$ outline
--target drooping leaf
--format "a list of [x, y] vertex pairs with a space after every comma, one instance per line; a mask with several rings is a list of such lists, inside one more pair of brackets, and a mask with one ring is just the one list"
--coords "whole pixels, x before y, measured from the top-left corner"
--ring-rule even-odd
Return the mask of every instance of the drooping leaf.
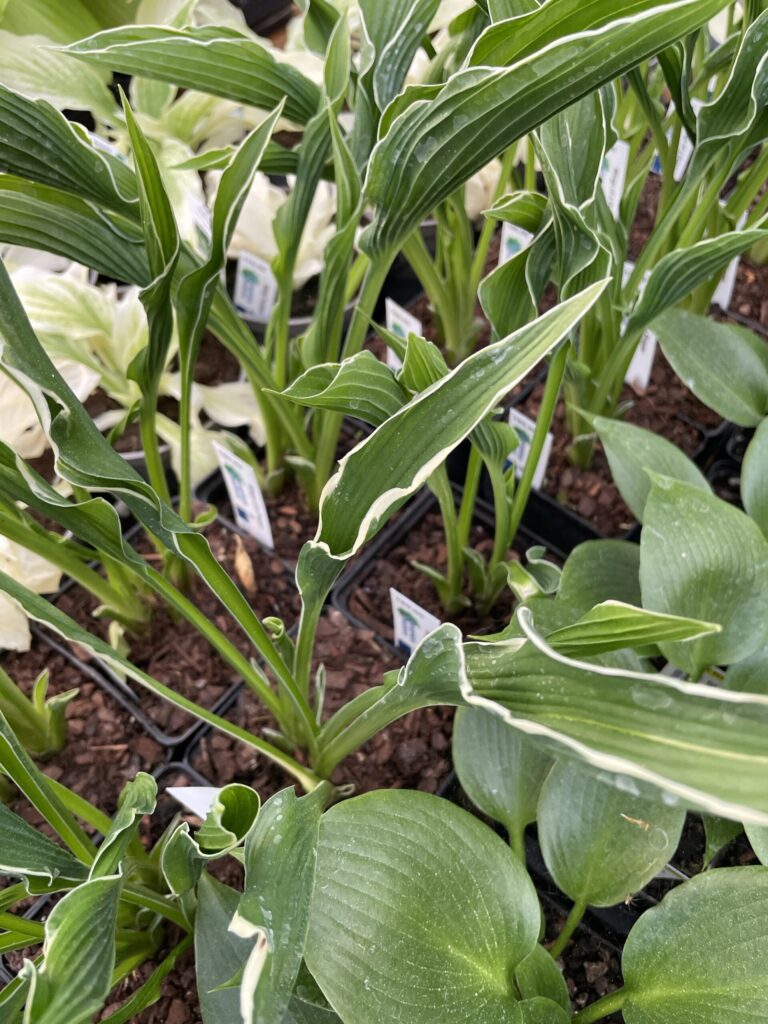
[[553, 768], [542, 786], [537, 812], [538, 835], [547, 867], [558, 885], [574, 902], [585, 905], [609, 906], [619, 903], [645, 886], [661, 869], [677, 849], [685, 817], [683, 806], [668, 806], [658, 789], [562, 761]]
[[702, 402], [725, 418], [742, 426], [757, 426], [768, 412], [768, 354], [764, 341], [752, 332], [733, 324], [722, 323], [678, 309], [667, 311], [655, 320], [653, 330], [658, 337], [663, 353], [678, 376]]
[[710, 665], [721, 665], [740, 660], [762, 646], [768, 636], [768, 543], [756, 525], [742, 512], [727, 503], [688, 484], [656, 476], [646, 505], [641, 548], [640, 575], [644, 608], [720, 623], [723, 631], [693, 641], [660, 644], [663, 654], [695, 679]]
[[440, 799], [414, 791], [374, 792], [338, 805], [325, 814], [321, 827], [316, 886], [306, 950], [307, 965], [342, 1020], [398, 1019], [403, 1024], [447, 1024], [468, 1020], [498, 1024], [517, 1024], [522, 1017], [512, 994], [510, 974], [537, 944], [540, 913], [535, 893], [524, 868], [500, 838], [467, 813]]
[[725, 868], [702, 873], [670, 892], [659, 905], [643, 914], [633, 928], [625, 946], [622, 961], [626, 997], [621, 1013], [629, 1024], [720, 1024], [727, 1020], [759, 1020], [768, 1013], [768, 867]]
[[478, 709], [460, 709], [457, 713], [454, 726], [452, 752], [454, 766], [461, 785], [470, 798], [483, 812], [505, 826], [511, 838], [518, 842], [526, 826], [536, 820], [536, 809], [540, 788], [553, 763], [551, 755], [533, 740], [507, 725], [496, 716]]
[[392, 371], [366, 349], [338, 364], [323, 363], [311, 367], [281, 392], [282, 397], [298, 404], [312, 408], [328, 408], [359, 418], [375, 426], [379, 426], [392, 416], [406, 403], [407, 397], [395, 379]]
[[619, 420], [594, 417], [594, 426], [605, 450], [613, 478], [624, 500], [636, 517], [642, 522], [646, 503], [651, 486], [651, 480], [648, 471], [687, 483], [709, 494], [710, 490], [708, 482], [696, 465], [675, 445], [658, 434]]

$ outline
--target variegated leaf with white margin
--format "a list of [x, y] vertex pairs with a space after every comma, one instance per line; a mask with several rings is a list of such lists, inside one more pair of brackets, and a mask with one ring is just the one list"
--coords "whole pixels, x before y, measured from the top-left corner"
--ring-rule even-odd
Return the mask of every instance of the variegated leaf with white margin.
[[[548, 118], [705, 23], [725, 5], [725, 0], [633, 0], [628, 11], [617, 11], [613, 0], [587, 4], [569, 0], [565, 3], [549, 3], [527, 15], [491, 26], [479, 39], [470, 58], [471, 66], [454, 74], [444, 87], [408, 89], [389, 106], [382, 120], [382, 136], [371, 156], [365, 190], [367, 199], [375, 208], [374, 220], [361, 237], [361, 246], [374, 259], [389, 260], [413, 228], [470, 176]], [[493, 52], [498, 39], [500, 54]]]

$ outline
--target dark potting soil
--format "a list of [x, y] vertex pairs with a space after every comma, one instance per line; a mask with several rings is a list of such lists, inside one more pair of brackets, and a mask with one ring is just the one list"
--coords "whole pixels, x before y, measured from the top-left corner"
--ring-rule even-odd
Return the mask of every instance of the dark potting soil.
[[[620, 959], [614, 950], [605, 944], [589, 929], [581, 927], [576, 930], [573, 938], [558, 959], [558, 963], [564, 975], [574, 1011], [579, 1010], [621, 987], [623, 983], [622, 979]], [[566, 921], [566, 915], [545, 897], [541, 901], [545, 924], [545, 945], [550, 946], [562, 930]], [[623, 1017], [618, 1012], [605, 1018], [605, 1024], [623, 1024]]]
[[[450, 769], [449, 753], [451, 737], [452, 708], [428, 708], [410, 714], [389, 726], [343, 762], [333, 777], [335, 784], [354, 784], [356, 793], [381, 788], [414, 788], [433, 793]], [[376, 641], [373, 631], [354, 627], [337, 609], [327, 609], [319, 622], [313, 672], [321, 662], [326, 672], [325, 718], [329, 717], [352, 698], [381, 683], [385, 672], [401, 667], [401, 660]], [[190, 765], [216, 785], [237, 781], [252, 785], [264, 799], [291, 782], [285, 774], [245, 745], [214, 731], [202, 737], [190, 755]], [[265, 728], [274, 728], [274, 722], [249, 691], [243, 690], [237, 702], [225, 717], [257, 735]]]
[[[236, 671], [223, 662], [205, 638], [187, 620], [175, 618], [164, 605], [156, 605], [150, 622], [143, 631], [125, 636], [130, 646], [129, 657], [136, 665], [175, 690], [208, 708], [213, 707], [238, 680]], [[290, 574], [279, 559], [263, 550], [254, 540], [234, 533], [217, 521], [204, 531], [214, 555], [238, 585], [259, 617], [277, 616], [290, 628], [298, 618], [300, 603]], [[227, 636], [244, 655], [251, 657], [254, 649], [232, 617], [208, 588], [196, 579], [192, 598], [203, 614]], [[165, 733], [175, 735], [187, 729], [194, 721], [190, 715], [167, 702], [141, 690], [141, 708]], [[107, 625], [91, 616], [95, 603], [89, 594], [78, 587], [68, 591], [60, 598], [59, 607], [83, 625], [105, 637]], [[149, 549], [148, 541], [143, 536], [138, 545], [143, 554], [154, 563], [159, 563], [159, 556]], [[78, 650], [80, 656], [88, 661], [88, 653]]]
[[236, 357], [211, 332], [206, 331], [203, 336], [195, 368], [195, 381], [204, 385], [214, 386], [221, 383], [233, 382], [239, 379], [241, 372], [241, 367]]
[[[29, 652], [5, 655], [2, 666], [28, 696], [40, 672], [48, 668], [50, 681], [49, 696], [77, 688], [80, 692], [67, 706], [69, 740], [64, 749], [40, 766], [48, 776], [86, 798], [105, 813], [114, 814], [121, 788], [140, 771], [151, 771], [163, 761], [164, 753], [160, 745], [145, 733], [135, 719], [93, 681], [62, 655], [35, 637]], [[13, 807], [36, 827], [42, 820], [23, 797]]]
[[[389, 642], [394, 643], [390, 595], [389, 588], [393, 587], [442, 620], [452, 622], [459, 626], [466, 635], [499, 631], [508, 624], [512, 610], [512, 593], [505, 589], [488, 615], [480, 618], [472, 608], [447, 616], [439, 600], [433, 584], [426, 575], [411, 564], [415, 560], [445, 572], [447, 557], [442, 519], [438, 511], [432, 511], [412, 529], [406, 537], [384, 555], [376, 559], [369, 571], [350, 594], [348, 604], [349, 612]], [[482, 526], [474, 525], [470, 540], [471, 546], [487, 559], [493, 549], [493, 539]], [[520, 557], [512, 550], [512, 557]]]
[[768, 332], [768, 265], [759, 265], [752, 263], [747, 256], [743, 256], [740, 262], [730, 309], [734, 312], [754, 322]]
[[[543, 487], [544, 492], [579, 515], [605, 536], [613, 537], [623, 535], [634, 524], [634, 517], [623, 501], [612, 479], [607, 460], [600, 444], [596, 443], [593, 464], [586, 470], [571, 465], [566, 454], [571, 441], [566, 429], [565, 404], [561, 398], [556, 409], [552, 429], [554, 440]], [[628, 422], [652, 431], [669, 440], [688, 455], [693, 456], [703, 443], [705, 436], [699, 424], [707, 430], [718, 426], [721, 421], [718, 415], [698, 401], [675, 374], [660, 352], [654, 364], [650, 384], [641, 399], [627, 385], [622, 392], [621, 402], [633, 403], [623, 418]], [[520, 409], [533, 420], [538, 414], [545, 385], [541, 381], [520, 404]]]

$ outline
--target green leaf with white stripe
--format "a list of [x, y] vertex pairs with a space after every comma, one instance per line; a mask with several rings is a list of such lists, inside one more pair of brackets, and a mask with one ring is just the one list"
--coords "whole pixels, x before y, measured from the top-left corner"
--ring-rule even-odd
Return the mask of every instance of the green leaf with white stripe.
[[157, 793], [157, 784], [154, 778], [146, 773], [140, 771], [133, 780], [127, 784], [120, 795], [118, 810], [113, 819], [112, 824], [99, 849], [90, 872], [91, 878], [120, 873], [121, 863], [130, 842], [136, 835], [139, 821], [143, 816], [152, 814], [155, 810]]
[[308, 369], [281, 393], [282, 397], [305, 407], [331, 409], [348, 415], [355, 416], [375, 426], [379, 426], [397, 412], [406, 402], [408, 397], [395, 379], [392, 371], [369, 351], [362, 351], [338, 364], [325, 363]]
[[730, 263], [732, 259], [739, 256], [754, 245], [768, 238], [768, 231], [756, 228], [727, 233], [713, 238], [705, 239], [691, 246], [668, 253], [654, 267], [640, 298], [627, 321], [624, 333], [640, 331], [659, 315], [687, 296], [700, 285], [710, 280]]
[[317, 110], [321, 92], [310, 80], [290, 64], [276, 60], [264, 45], [229, 28], [213, 26], [179, 29], [132, 25], [101, 32], [72, 44], [64, 50], [67, 54], [93, 64], [129, 74], [169, 82], [181, 88], [204, 92], [272, 112], [285, 99], [285, 117], [300, 124], [306, 123]]
[[344, 1021], [397, 1020], [404, 1024], [456, 1024], [470, 1019], [481, 1024], [522, 1024], [510, 975], [537, 944], [541, 909], [523, 865], [498, 836], [468, 813], [436, 797], [413, 791], [374, 792], [337, 805], [324, 815], [320, 831], [316, 886], [306, 950], [307, 965], [334, 1009]]
[[653, 612], [618, 601], [608, 600], [596, 606], [574, 623], [547, 634], [547, 643], [566, 656], [589, 657], [629, 647], [640, 648], [672, 641], [686, 641], [721, 632], [721, 627], [717, 624], [675, 615]]
[[375, 209], [374, 221], [361, 238], [361, 245], [372, 258], [391, 258], [413, 228], [478, 170], [550, 117], [700, 26], [725, 6], [725, 0], [633, 0], [628, 11], [609, 0], [584, 5], [578, 0], [548, 4], [527, 15], [492, 26], [480, 37], [470, 57], [470, 66], [454, 74], [442, 88], [408, 90], [391, 104], [384, 119], [386, 133], [374, 149], [368, 169], [366, 196]]
[[30, 825], [0, 802], [0, 874], [26, 879], [37, 878], [45, 880], [45, 884], [74, 883], [85, 881], [89, 871], [84, 864]]
[[684, 482], [707, 493], [712, 493], [708, 482], [696, 465], [676, 446], [658, 434], [619, 420], [595, 417], [592, 422], [605, 450], [614, 481], [624, 500], [638, 520], [642, 522], [651, 485], [650, 472]]
[[701, 401], [725, 418], [741, 426], [757, 426], [768, 413], [768, 347], [763, 339], [751, 331], [731, 323], [722, 323], [679, 309], [667, 311], [654, 321], [653, 328], [665, 356], [677, 375]]
[[656, 476], [646, 505], [641, 543], [640, 575], [644, 607], [651, 610], [687, 616], [721, 624], [721, 632], [681, 644], [672, 642], [660, 644], [663, 654], [695, 679], [711, 665], [724, 665], [743, 659], [763, 645], [768, 637], [768, 543], [754, 522], [744, 513], [725, 502], [688, 484]]
[[121, 881], [119, 877], [104, 876], [84, 883], [68, 894], [55, 906], [46, 922], [43, 964], [38, 967], [28, 961], [21, 973], [30, 983], [25, 1019], [36, 1024], [87, 1024], [103, 1005], [109, 992], [115, 960], [117, 912]]

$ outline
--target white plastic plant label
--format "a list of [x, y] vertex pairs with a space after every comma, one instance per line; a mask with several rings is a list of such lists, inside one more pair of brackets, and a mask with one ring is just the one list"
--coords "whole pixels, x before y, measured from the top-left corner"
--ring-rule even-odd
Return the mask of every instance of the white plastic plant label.
[[[673, 176], [676, 183], [681, 180], [686, 171], [694, 150], [694, 146], [684, 128], [681, 130]], [[662, 166], [658, 152], [655, 152], [651, 167], [651, 173], [662, 174]], [[694, 98], [690, 103], [696, 115], [704, 105], [704, 101]], [[668, 108], [668, 113], [673, 113], [676, 105], [672, 101]], [[671, 127], [667, 132], [667, 139], [671, 141], [673, 133]]]
[[534, 237], [532, 233], [523, 228], [508, 222], [502, 223], [498, 265], [502, 265], [525, 249], [532, 241]]
[[197, 246], [201, 251], [206, 252], [210, 246], [212, 235], [211, 216], [211, 212], [204, 202], [194, 196], [189, 201], [189, 207], [197, 238]]
[[[536, 423], [517, 409], [511, 408], [509, 412], [508, 419], [509, 424], [516, 431], [520, 444], [509, 454], [507, 465], [515, 465], [515, 474], [518, 479], [522, 476], [527, 459]], [[548, 432], [546, 436], [540, 457], [533, 478], [532, 485], [534, 489], [539, 490], [543, 484], [554, 438], [552, 433]]]
[[[740, 257], [735, 257], [728, 266], [713, 295], [712, 302], [718, 304], [722, 310], [726, 311], [730, 308], [735, 288], [740, 262]], [[746, 222], [747, 216], [746, 211], [739, 220], [736, 225], [737, 230], [741, 230]]]
[[121, 152], [117, 145], [102, 137], [94, 133], [89, 132], [89, 136], [93, 147], [114, 157], [124, 163], [128, 162], [125, 154]]
[[[699, 682], [703, 684], [722, 688], [725, 676], [725, 671], [717, 666], [712, 666], [703, 673]], [[667, 663], [661, 670], [661, 674], [675, 679], [684, 680], [687, 678], [686, 673], [668, 661]]]
[[264, 323], [268, 321], [276, 303], [278, 287], [277, 282], [270, 266], [267, 262], [248, 252], [243, 252], [238, 256], [233, 297], [236, 309], [246, 317]]
[[601, 172], [601, 183], [608, 206], [614, 218], [618, 218], [627, 175], [630, 150], [629, 144], [623, 140], [618, 140], [610, 150], [605, 154]]
[[274, 549], [274, 542], [268, 513], [259, 484], [252, 466], [219, 443], [212, 442], [223, 475], [232, 507], [236, 525], [270, 549]]
[[[658, 344], [657, 336], [651, 330], [646, 330], [643, 334], [625, 375], [625, 382], [637, 392], [642, 393], [646, 391], [650, 382]], [[626, 261], [623, 270], [623, 284], [625, 286], [636, 265], [631, 261]], [[642, 294], [650, 274], [646, 271], [639, 289], [639, 294]]]
[[206, 818], [220, 792], [220, 788], [216, 787], [196, 786], [183, 786], [179, 787], [167, 787], [166, 792], [191, 813], [202, 819]]
[[394, 588], [390, 588], [395, 646], [406, 655], [410, 654], [416, 645], [442, 624], [440, 620]]
[[[420, 320], [411, 314], [391, 298], [387, 297], [385, 301], [385, 322], [387, 330], [403, 340], [407, 340], [409, 334], [423, 336], [423, 326]], [[386, 364], [394, 371], [399, 371], [402, 367], [402, 362], [396, 354], [391, 349], [387, 347], [386, 358]]]

